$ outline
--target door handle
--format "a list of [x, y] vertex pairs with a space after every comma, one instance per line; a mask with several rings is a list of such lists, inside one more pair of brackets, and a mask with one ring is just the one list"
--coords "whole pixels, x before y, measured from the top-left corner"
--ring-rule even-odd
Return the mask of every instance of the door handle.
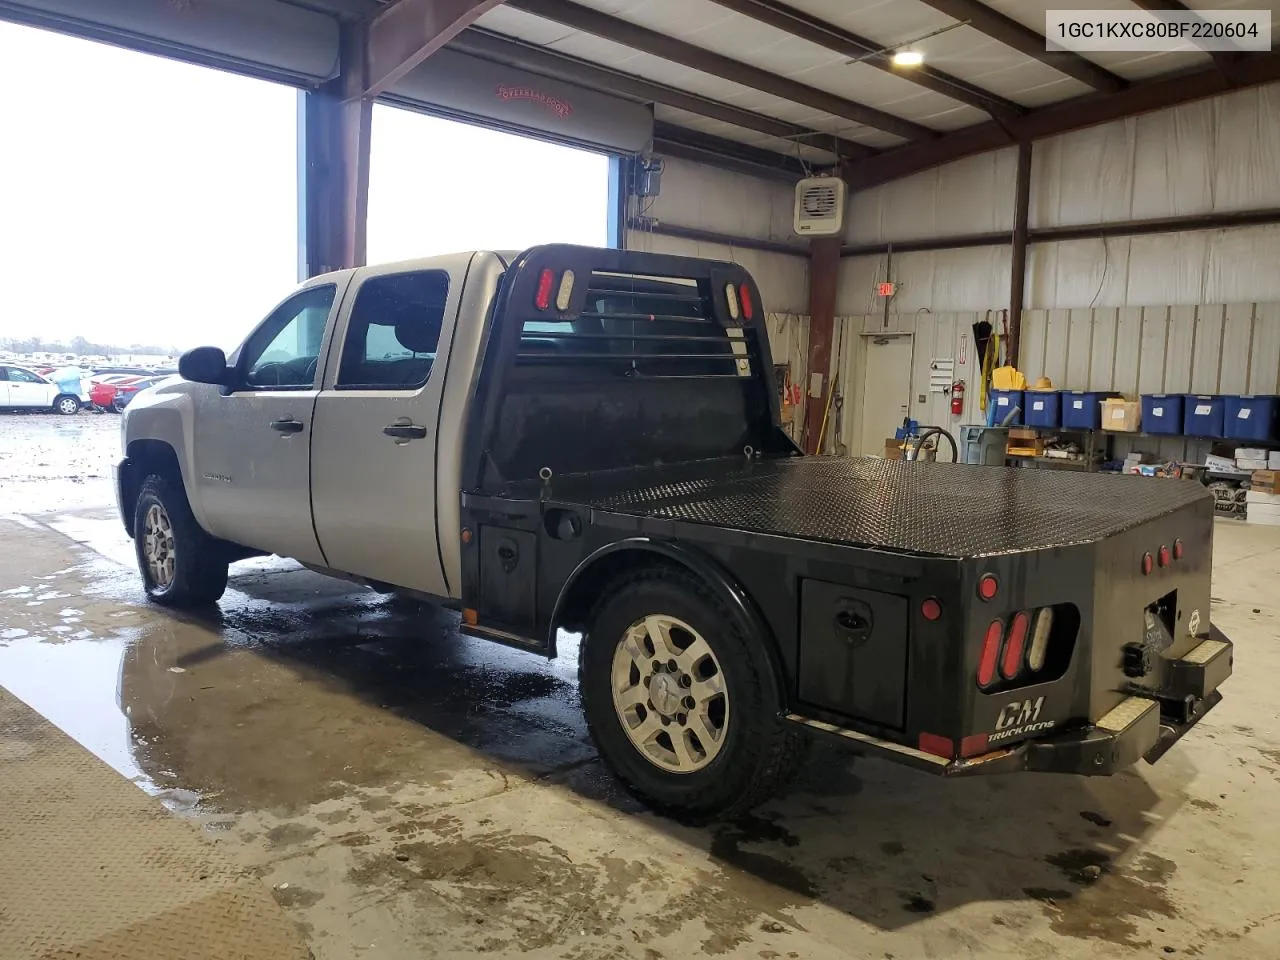
[[301, 432], [304, 428], [304, 424], [298, 420], [292, 419], [281, 419], [270, 422], [272, 429], [285, 434], [295, 434]]
[[383, 433], [399, 440], [424, 439], [427, 435], [427, 430], [425, 426], [409, 424], [394, 424], [383, 427]]

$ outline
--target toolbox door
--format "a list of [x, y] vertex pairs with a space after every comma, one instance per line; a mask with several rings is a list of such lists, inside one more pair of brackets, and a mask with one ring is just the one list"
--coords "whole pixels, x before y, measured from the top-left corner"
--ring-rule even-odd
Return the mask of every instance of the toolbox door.
[[893, 729], [902, 729], [904, 722], [907, 645], [908, 601], [902, 596], [810, 579], [802, 580], [799, 697], [803, 701], [826, 710]]

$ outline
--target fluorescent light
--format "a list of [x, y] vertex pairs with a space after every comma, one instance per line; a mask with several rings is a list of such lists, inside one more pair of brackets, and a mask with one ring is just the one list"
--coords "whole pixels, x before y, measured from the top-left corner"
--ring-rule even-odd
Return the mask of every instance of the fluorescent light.
[[893, 54], [893, 63], [898, 66], [917, 66], [922, 64], [924, 60], [924, 56], [922, 52], [915, 50], [899, 50]]

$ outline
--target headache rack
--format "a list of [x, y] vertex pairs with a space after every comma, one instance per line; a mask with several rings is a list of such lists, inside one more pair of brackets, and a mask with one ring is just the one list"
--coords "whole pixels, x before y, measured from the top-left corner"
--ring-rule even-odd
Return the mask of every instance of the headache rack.
[[[661, 278], [593, 270], [588, 277], [581, 310], [561, 318], [548, 318], [536, 309], [524, 315], [515, 364], [518, 378], [520, 368], [562, 367], [558, 372], [577, 382], [596, 380], [727, 379], [751, 376], [759, 355], [755, 331], [718, 318], [709, 281], [686, 278]], [[574, 276], [568, 282], [568, 297], [578, 279]], [[565, 290], [563, 274], [556, 287]]]

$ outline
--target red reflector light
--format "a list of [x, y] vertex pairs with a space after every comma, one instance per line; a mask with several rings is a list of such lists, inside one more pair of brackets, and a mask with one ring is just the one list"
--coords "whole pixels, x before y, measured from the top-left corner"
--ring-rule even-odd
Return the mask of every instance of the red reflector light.
[[1178, 539], [1174, 541], [1173, 550], [1173, 554], [1175, 559], [1181, 560], [1184, 555], [1184, 545], [1182, 540]]
[[921, 614], [926, 620], [933, 621], [937, 621], [942, 616], [942, 608], [940, 602], [934, 598], [928, 598], [921, 603]]
[[960, 744], [960, 756], [966, 758], [980, 755], [988, 751], [989, 736], [986, 732], [963, 737]]
[[1150, 575], [1152, 572], [1154, 567], [1154, 563], [1152, 555], [1149, 552], [1144, 554], [1142, 561], [1142, 571], [1144, 575]]
[[950, 739], [939, 735], [928, 733], [920, 733], [918, 741], [918, 746], [921, 751], [936, 756], [951, 759], [954, 753], [953, 743]]
[[1022, 665], [1023, 655], [1027, 635], [1029, 631], [1029, 616], [1024, 612], [1019, 612], [1013, 617], [1001, 662], [1001, 673], [1007, 679], [1013, 679], [1018, 673]]
[[1159, 550], [1159, 563], [1161, 567], [1168, 567], [1171, 562], [1170, 550], [1167, 546], [1162, 545]]
[[997, 660], [1000, 646], [1003, 635], [1003, 622], [997, 618], [988, 628], [985, 635], [977, 673], [977, 680], [980, 686], [985, 687], [990, 685], [995, 678]]
[[989, 601], [995, 598], [998, 592], [998, 582], [994, 575], [988, 574], [979, 579], [978, 586], [978, 592], [980, 597], [985, 601]]
[[553, 273], [550, 269], [544, 269], [540, 274], [535, 297], [535, 306], [540, 310], [547, 310], [550, 304], [550, 300], [554, 278]]
[[746, 283], [739, 285], [739, 298], [743, 317], [747, 320], [752, 320], [754, 311], [752, 298], [750, 289]]

